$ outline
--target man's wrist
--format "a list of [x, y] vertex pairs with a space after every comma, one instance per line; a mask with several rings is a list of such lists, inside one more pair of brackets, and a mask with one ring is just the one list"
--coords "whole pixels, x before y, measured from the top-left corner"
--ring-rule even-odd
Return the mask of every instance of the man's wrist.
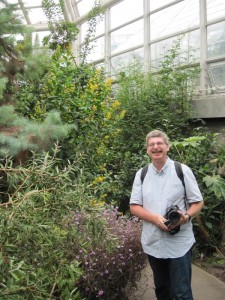
[[191, 215], [187, 213], [185, 213], [185, 216], [187, 216], [187, 224], [191, 219]]

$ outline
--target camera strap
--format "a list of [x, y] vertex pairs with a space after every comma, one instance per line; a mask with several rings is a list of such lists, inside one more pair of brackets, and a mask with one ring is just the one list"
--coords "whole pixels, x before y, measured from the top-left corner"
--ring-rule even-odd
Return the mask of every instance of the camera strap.
[[[187, 202], [186, 191], [184, 179], [184, 176], [182, 168], [181, 163], [177, 161], [174, 161], [174, 164], [176, 172], [178, 177], [181, 181], [184, 188], [185, 194], [184, 200], [186, 209], [188, 208]], [[148, 170], [148, 166], [149, 166], [148, 164], [142, 168], [141, 175], [141, 181], [143, 185], [143, 182]]]

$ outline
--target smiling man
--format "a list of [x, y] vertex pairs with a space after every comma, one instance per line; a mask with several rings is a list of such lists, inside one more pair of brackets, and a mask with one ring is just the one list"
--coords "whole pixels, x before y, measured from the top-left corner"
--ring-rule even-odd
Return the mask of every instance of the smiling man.
[[[156, 296], [158, 300], [193, 300], [191, 285], [191, 271], [192, 249], [195, 242], [191, 220], [203, 207], [203, 199], [196, 180], [191, 169], [182, 163], [182, 168], [185, 185], [185, 189], [176, 172], [174, 161], [167, 156], [170, 148], [169, 144], [169, 140], [166, 134], [159, 130], [155, 130], [148, 133], [146, 140], [147, 152], [152, 161], [149, 165], [143, 183], [141, 177], [142, 168], [137, 171], [134, 181], [130, 201], [130, 209], [132, 214], [143, 220], [143, 225], [141, 241], [144, 252], [146, 253], [153, 272]], [[168, 222], [168, 211], [179, 217], [177, 222]]]

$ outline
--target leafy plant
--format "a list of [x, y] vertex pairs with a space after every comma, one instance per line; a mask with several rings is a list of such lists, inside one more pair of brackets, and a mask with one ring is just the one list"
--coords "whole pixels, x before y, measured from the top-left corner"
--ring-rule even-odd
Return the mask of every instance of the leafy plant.
[[106, 209], [102, 208], [94, 217], [84, 212], [74, 216], [74, 221], [76, 225], [82, 233], [85, 240], [81, 239], [75, 247], [78, 254], [75, 258], [81, 261], [81, 266], [83, 273], [78, 284], [80, 290], [86, 299], [95, 299], [99, 298], [106, 299], [116, 299], [121, 298], [126, 299], [126, 284], [129, 282], [134, 284], [138, 276], [146, 263], [146, 258], [141, 246], [140, 241], [141, 223], [136, 218], [128, 219], [120, 214], [117, 209], [110, 208]]
[[[0, 275], [1, 279], [0, 288], [0, 298], [5, 300], [11, 299], [15, 300], [30, 299], [72, 299], [80, 300], [86, 297], [112, 297], [120, 292], [122, 293], [128, 279], [133, 280], [145, 263], [139, 239], [141, 223], [121, 217], [116, 210], [96, 208], [90, 205], [88, 192], [86, 186], [71, 179], [74, 172], [78, 172], [76, 164], [68, 164], [62, 171], [58, 167], [59, 163], [57, 157], [57, 146], [52, 155], [48, 153], [33, 157], [26, 167], [19, 166], [13, 169], [10, 158], [5, 162], [1, 161], [0, 175], [7, 177], [9, 189], [7, 193], [9, 197], [9, 202], [1, 204], [0, 217]], [[137, 265], [137, 260], [141, 261]]]
[[64, 0], [61, 0], [56, 4], [54, 0], [42, 0], [42, 7], [44, 12], [48, 19], [48, 27], [51, 33], [46, 37], [45, 37], [43, 41], [45, 46], [46, 44], [50, 49], [55, 50], [60, 47], [62, 51], [70, 48], [71, 43], [75, 41], [77, 37], [79, 31], [75, 24], [71, 22], [65, 22], [64, 11], [65, 7]]
[[217, 134], [214, 134], [205, 132], [201, 132], [201, 135], [183, 139], [172, 143], [171, 153], [174, 158], [183, 162], [190, 166], [194, 172], [202, 192], [205, 203], [205, 206], [199, 217], [196, 218], [195, 226], [195, 230], [197, 234], [199, 249], [204, 249], [204, 251], [210, 251], [219, 247], [222, 240], [225, 205], [225, 183], [224, 178], [219, 175], [219, 171], [223, 164], [221, 157], [224, 157], [223, 151], [223, 147], [219, 146]]
[[115, 91], [115, 96], [120, 104], [121, 111], [124, 111], [124, 117], [119, 121], [118, 126], [120, 132], [114, 140], [110, 151], [112, 170], [115, 179], [118, 183], [116, 197], [115, 197], [123, 211], [127, 211], [130, 191], [136, 170], [142, 166], [148, 161], [145, 148], [145, 138], [147, 133], [152, 130], [157, 128], [166, 132], [171, 139], [178, 139], [183, 136], [190, 136], [192, 131], [190, 124], [191, 108], [190, 102], [193, 87], [188, 83], [196, 79], [198, 72], [197, 68], [192, 68], [187, 63], [187, 68], [182, 68], [177, 65], [178, 45], [176, 43], [162, 63], [161, 70], [157, 73], [143, 72], [142, 67], [138, 63], [128, 66], [124, 73], [119, 74]]
[[87, 34], [85, 35], [83, 44], [81, 47], [80, 55], [81, 59], [81, 64], [82, 64], [86, 63], [87, 57], [90, 53], [93, 48], [93, 43], [92, 38], [93, 40], [96, 31], [96, 27], [99, 22], [103, 19], [103, 15], [104, 11], [101, 6], [101, 2], [97, 0], [95, 0], [92, 9], [90, 10], [88, 14], [88, 18], [87, 25], [88, 25]]
[[9, 158], [4, 165], [2, 161], [0, 172], [7, 177], [9, 189], [7, 193], [9, 197], [9, 202], [1, 204], [0, 243], [0, 262], [1, 266], [0, 270], [1, 276], [0, 299], [44, 299], [61, 297], [64, 299], [71, 299], [73, 294], [73, 299], [81, 299], [75, 285], [79, 278], [82, 272], [76, 259], [70, 259], [71, 253], [71, 246], [75, 243], [79, 235], [75, 229], [67, 221], [66, 216], [73, 210], [80, 209], [81, 205], [85, 206], [85, 202], [81, 186], [76, 185], [76, 189], [70, 178], [71, 174], [75, 170], [73, 165], [69, 165], [60, 172], [55, 163], [55, 159], [57, 149], [52, 158], [48, 153], [42, 157], [37, 157], [32, 160], [26, 168], [21, 166], [13, 168]]

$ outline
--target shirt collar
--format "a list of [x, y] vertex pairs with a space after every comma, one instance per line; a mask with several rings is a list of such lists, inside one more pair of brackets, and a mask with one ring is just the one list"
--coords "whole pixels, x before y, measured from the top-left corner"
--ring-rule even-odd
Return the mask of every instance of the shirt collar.
[[171, 160], [170, 159], [168, 156], [166, 162], [163, 167], [159, 172], [157, 169], [153, 164], [152, 162], [152, 167], [154, 171], [155, 174], [160, 173], [164, 173], [165, 175], [167, 171]]

